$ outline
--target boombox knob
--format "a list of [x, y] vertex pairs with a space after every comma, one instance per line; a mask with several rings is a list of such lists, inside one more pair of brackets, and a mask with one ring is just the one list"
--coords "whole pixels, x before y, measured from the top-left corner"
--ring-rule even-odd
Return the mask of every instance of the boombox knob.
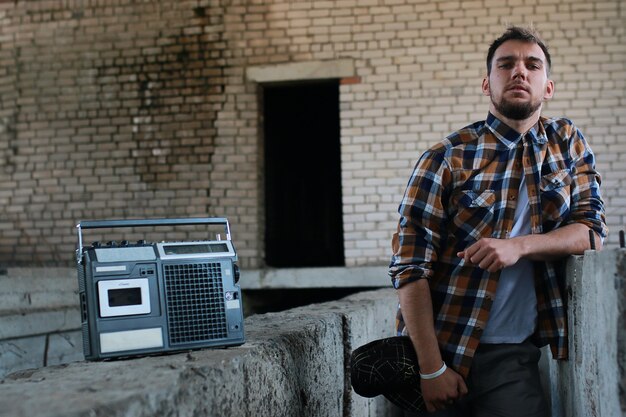
[[238, 265], [234, 264], [236, 265], [233, 265], [234, 282], [236, 285], [239, 281], [240, 277], [240, 271]]
[[101, 246], [101, 243], [99, 241], [94, 241], [91, 245], [93, 248], [97, 248]]

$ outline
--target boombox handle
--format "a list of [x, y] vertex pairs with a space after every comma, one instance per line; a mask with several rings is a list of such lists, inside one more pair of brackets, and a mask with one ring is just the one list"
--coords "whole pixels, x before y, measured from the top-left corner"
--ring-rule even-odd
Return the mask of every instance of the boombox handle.
[[173, 219], [151, 219], [129, 220], [112, 220], [86, 221], [80, 222], [76, 225], [78, 236], [78, 248], [76, 252], [77, 262], [79, 265], [81, 262], [83, 243], [82, 234], [82, 229], [115, 228], [158, 226], [204, 225], [224, 224], [227, 240], [231, 240], [229, 221], [225, 218], [175, 218]]

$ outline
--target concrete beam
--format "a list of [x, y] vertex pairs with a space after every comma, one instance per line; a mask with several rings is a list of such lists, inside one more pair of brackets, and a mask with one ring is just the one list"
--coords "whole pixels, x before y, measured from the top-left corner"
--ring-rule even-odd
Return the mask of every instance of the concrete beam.
[[249, 81], [260, 83], [326, 79], [354, 77], [356, 73], [353, 59], [337, 59], [339, 60], [319, 61], [313, 61], [272, 65], [247, 67], [246, 72], [246, 76]]

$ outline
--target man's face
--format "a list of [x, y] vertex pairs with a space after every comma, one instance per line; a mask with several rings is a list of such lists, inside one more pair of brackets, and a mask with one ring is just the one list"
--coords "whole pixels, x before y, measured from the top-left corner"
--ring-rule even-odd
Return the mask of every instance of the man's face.
[[510, 40], [503, 43], [495, 52], [492, 62], [491, 74], [483, 80], [482, 90], [484, 94], [489, 96], [491, 100], [491, 111], [496, 115], [515, 120], [525, 120], [538, 113], [543, 101], [552, 97], [554, 90], [554, 84], [547, 76], [546, 59], [542, 49], [536, 44], [514, 40]]

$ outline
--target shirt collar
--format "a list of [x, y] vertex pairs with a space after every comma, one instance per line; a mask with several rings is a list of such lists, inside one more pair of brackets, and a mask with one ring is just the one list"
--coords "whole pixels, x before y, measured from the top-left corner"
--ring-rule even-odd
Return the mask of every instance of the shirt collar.
[[509, 148], [515, 147], [520, 140], [526, 135], [531, 142], [537, 144], [543, 144], [547, 142], [547, 138], [541, 117], [536, 125], [531, 128], [525, 135], [516, 131], [490, 112], [489, 112], [487, 117], [486, 124], [489, 129], [503, 144]]

